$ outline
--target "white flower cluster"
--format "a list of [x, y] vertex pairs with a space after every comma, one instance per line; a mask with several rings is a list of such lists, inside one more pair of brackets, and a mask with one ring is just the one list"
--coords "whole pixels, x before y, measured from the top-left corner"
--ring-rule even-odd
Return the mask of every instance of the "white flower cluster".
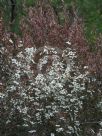
[[[90, 74], [86, 71], [83, 75], [80, 71], [75, 61], [77, 58], [76, 52], [74, 51], [70, 48], [68, 48], [64, 51], [62, 55], [63, 59], [66, 61], [66, 65], [63, 61], [57, 54], [52, 55], [51, 62], [50, 66], [47, 67], [45, 73], [38, 73], [36, 77], [34, 74], [34, 70], [31, 69], [31, 64], [35, 64], [34, 60], [34, 54], [36, 50], [37, 49], [31, 48], [26, 48], [24, 52], [20, 52], [17, 56], [17, 58], [12, 58], [12, 64], [13, 70], [11, 78], [6, 89], [6, 95], [2, 93], [1, 97], [6, 97], [3, 99], [8, 99], [9, 96], [9, 100], [11, 107], [6, 107], [4, 108], [9, 108], [10, 112], [9, 115], [8, 120], [10, 120], [16, 109], [20, 114], [22, 114], [23, 123], [23, 127], [26, 127], [30, 125], [31, 129], [27, 132], [32, 133], [36, 133], [38, 128], [41, 124], [47, 124], [47, 122], [51, 122], [49, 124], [49, 128], [50, 130], [50, 125], [55, 127], [54, 128], [57, 133], [63, 133], [70, 136], [73, 134], [76, 134], [76, 136], [80, 136], [79, 135], [80, 128], [79, 130], [80, 123], [79, 121], [78, 112], [82, 109], [83, 103], [83, 99], [86, 97], [82, 94], [84, 94], [86, 90], [85, 85], [85, 81], [89, 79], [88, 78], [87, 75]], [[41, 71], [43, 66], [47, 64], [49, 60], [48, 57], [50, 57], [45, 55], [44, 57], [40, 59], [37, 65], [37, 69]], [[56, 135], [52, 131], [53, 129], [51, 131], [51, 136], [52, 136]], [[44, 52], [48, 52], [46, 47], [44, 51]]]

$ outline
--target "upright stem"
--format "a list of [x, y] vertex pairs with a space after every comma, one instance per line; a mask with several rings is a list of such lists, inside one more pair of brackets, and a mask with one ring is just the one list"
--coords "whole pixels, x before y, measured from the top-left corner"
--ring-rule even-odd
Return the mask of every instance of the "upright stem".
[[67, 25], [69, 21], [67, 8], [65, 4], [64, 0], [61, 0], [63, 8], [64, 15], [65, 19], [65, 25]]

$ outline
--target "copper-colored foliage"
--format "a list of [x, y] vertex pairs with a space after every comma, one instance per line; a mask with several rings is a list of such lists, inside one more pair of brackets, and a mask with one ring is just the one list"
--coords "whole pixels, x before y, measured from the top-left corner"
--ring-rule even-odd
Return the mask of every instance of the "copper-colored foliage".
[[26, 46], [34, 45], [38, 48], [42, 46], [46, 43], [47, 40], [51, 46], [56, 47], [54, 46], [59, 46], [60, 48], [64, 45], [65, 37], [63, 31], [64, 27], [63, 27], [59, 25], [57, 20], [53, 9], [50, 4], [46, 4], [44, 5], [40, 5], [34, 8], [29, 8], [28, 13], [28, 15], [27, 24], [24, 23], [24, 21], [22, 21], [21, 26], [22, 26], [21, 28], [23, 32], [23, 36], [24, 42]]
[[[100, 36], [97, 40], [95, 47], [96, 48], [96, 52], [94, 53], [91, 52], [89, 48], [88, 44], [85, 38], [83, 28], [84, 28], [84, 24], [82, 19], [78, 17], [74, 12], [73, 17], [73, 22], [71, 22], [70, 26], [69, 24], [65, 22], [65, 23], [63, 26], [59, 24], [55, 13], [53, 8], [50, 3], [51, 2], [45, 1], [39, 1], [37, 5], [34, 7], [32, 8], [31, 6], [28, 10], [28, 14], [24, 19], [23, 17], [20, 23], [20, 26], [22, 34], [22, 39], [20, 38], [15, 34], [13, 34], [13, 36], [15, 39], [15, 54], [16, 54], [22, 50], [27, 47], [33, 47], [31, 46], [38, 48], [44, 46], [45, 46], [46, 43], [48, 43], [48, 46], [57, 47], [61, 48], [59, 49], [64, 49], [66, 48], [65, 43], [66, 41], [70, 41], [71, 43], [71, 47], [76, 49], [77, 53], [78, 57], [79, 55], [79, 60], [77, 61], [80, 61], [82, 66], [87, 65], [89, 66], [89, 71], [93, 74], [99, 74], [100, 71], [102, 71], [102, 65], [101, 61], [102, 55], [102, 48], [101, 44], [102, 42], [102, 38], [101, 34]], [[7, 32], [6, 33], [3, 26], [2, 17], [0, 20], [0, 41], [5, 42], [5, 45], [8, 51], [8, 52], [13, 53], [14, 51], [14, 42], [13, 44], [10, 40], [11, 36], [11, 33]], [[23, 47], [21, 48], [18, 47], [20, 39], [23, 43]], [[36, 57], [36, 61], [38, 59], [37, 55]]]

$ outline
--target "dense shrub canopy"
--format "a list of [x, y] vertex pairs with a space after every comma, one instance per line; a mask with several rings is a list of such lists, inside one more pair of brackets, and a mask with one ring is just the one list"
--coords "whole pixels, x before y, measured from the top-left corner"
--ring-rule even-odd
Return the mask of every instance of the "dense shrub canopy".
[[92, 136], [102, 136], [102, 121], [101, 117], [102, 113], [102, 46], [101, 21], [102, 17], [101, 6], [101, 0], [62, 0], [0, 0], [0, 78], [0, 135], [3, 136]]

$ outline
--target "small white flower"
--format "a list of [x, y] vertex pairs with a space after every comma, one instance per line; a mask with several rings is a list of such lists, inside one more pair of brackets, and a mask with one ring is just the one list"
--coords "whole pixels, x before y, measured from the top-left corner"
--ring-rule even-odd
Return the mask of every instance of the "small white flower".
[[10, 38], [9, 42], [13, 44], [13, 42]]
[[54, 133], [51, 133], [51, 136], [55, 136]]
[[32, 133], [36, 132], [36, 130], [35, 130], [31, 130], [27, 132]]
[[100, 122], [100, 126], [102, 127], [102, 122]]
[[88, 66], [84, 66], [84, 69], [88, 69]]
[[24, 44], [20, 43], [19, 42], [18, 47], [23, 47], [23, 45]]
[[63, 128], [57, 128], [56, 131], [59, 132], [63, 131]]
[[65, 42], [70, 45], [71, 45], [71, 42], [69, 41]]

